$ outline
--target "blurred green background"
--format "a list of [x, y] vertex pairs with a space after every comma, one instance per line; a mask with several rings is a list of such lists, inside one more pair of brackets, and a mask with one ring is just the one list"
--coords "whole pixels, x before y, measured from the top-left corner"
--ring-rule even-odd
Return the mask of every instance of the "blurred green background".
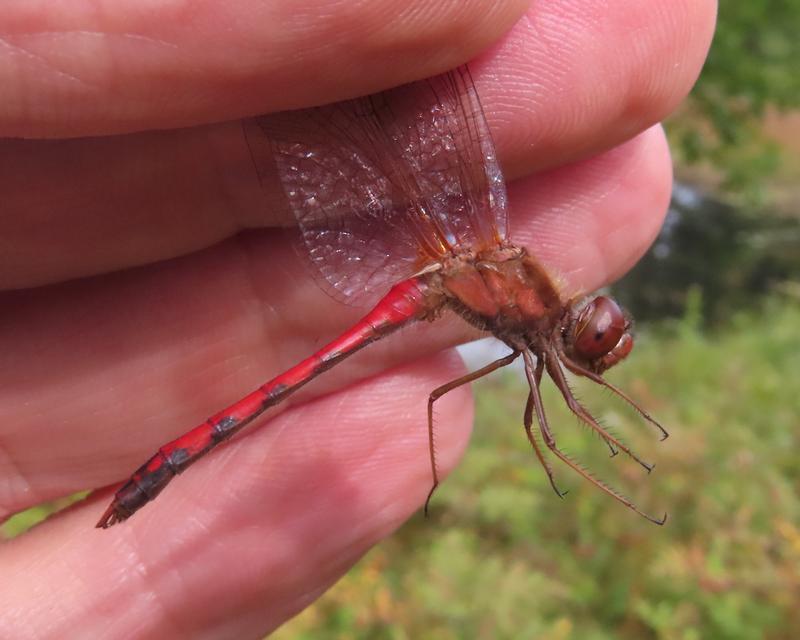
[[343, 638], [441, 639], [704, 640], [796, 639], [800, 631], [800, 2], [722, 0], [718, 28], [709, 59], [690, 99], [666, 124], [675, 158], [676, 186], [667, 223], [652, 250], [613, 291], [637, 317], [637, 347], [630, 359], [607, 375], [668, 425], [672, 436], [664, 443], [626, 407], [605, 392], [576, 383], [580, 398], [658, 469], [650, 476], [620, 456], [611, 460], [604, 445], [571, 417], [551, 384], [545, 388], [545, 402], [564, 448], [599, 476], [614, 483], [652, 513], [671, 516], [665, 527], [650, 525], [556, 462], [557, 481], [570, 492], [562, 501], [552, 492], [523, 432], [521, 419], [527, 393], [520, 376], [510, 371], [475, 386], [478, 411], [474, 436], [465, 460], [435, 495], [431, 520], [418, 515], [374, 550], [320, 601], [273, 635], [280, 640]]
[[[649, 477], [621, 456], [611, 460], [604, 445], [571, 417], [551, 385], [544, 389], [549, 414], [563, 448], [653, 513], [670, 512], [666, 527], [653, 527], [556, 463], [557, 480], [570, 494], [560, 501], [553, 493], [526, 440], [520, 421], [527, 393], [517, 372], [506, 372], [475, 386], [478, 409], [475, 434], [465, 461], [436, 494], [430, 520], [417, 516], [374, 550], [318, 602], [272, 636], [281, 640], [342, 638], [451, 639], [472, 638], [621, 639], [794, 639], [800, 626], [800, 270], [800, 2], [756, 0], [740, 3], [723, 0], [712, 53], [692, 97], [666, 125], [675, 154], [677, 185], [665, 229], [651, 251], [613, 291], [638, 317], [637, 347], [629, 361], [607, 375], [667, 425], [673, 435], [664, 443], [628, 408], [603, 391], [576, 383], [580, 397], [657, 470]], [[62, 503], [35, 508], [10, 520], [0, 530], [6, 537], [18, 534]]]
[[554, 495], [522, 432], [521, 417], [526, 392], [521, 380], [510, 373], [477, 386], [478, 414], [474, 437], [465, 460], [435, 496], [430, 520], [417, 516], [375, 549], [319, 602], [272, 636], [284, 640], [327, 638], [463, 639], [716, 639], [797, 638], [800, 625], [800, 508], [798, 336], [800, 305], [768, 301], [760, 312], [736, 314], [725, 327], [711, 333], [699, 327], [696, 314], [647, 329], [631, 363], [608, 376], [639, 398], [671, 428], [672, 436], [663, 443], [633, 414], [607, 394], [577, 389], [605, 423], [617, 426], [636, 450], [658, 465], [651, 477], [620, 457], [610, 460], [605, 446], [571, 418], [551, 384], [546, 388], [545, 401], [563, 447], [603, 478], [612, 479], [642, 506], [659, 515], [667, 508], [670, 517], [664, 528], [649, 524], [561, 466], [555, 465], [558, 483], [571, 492], [561, 501]]

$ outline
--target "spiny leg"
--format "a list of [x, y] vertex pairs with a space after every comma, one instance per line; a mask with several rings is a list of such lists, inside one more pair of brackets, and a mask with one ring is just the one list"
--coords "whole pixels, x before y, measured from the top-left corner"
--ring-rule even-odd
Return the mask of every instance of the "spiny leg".
[[[610, 452], [610, 457], [614, 457], [618, 455], [619, 451], [610, 440], [601, 435], [602, 439], [608, 448]], [[541, 372], [538, 377], [541, 378]], [[543, 356], [540, 356], [541, 361]]]
[[667, 430], [624, 392], [613, 384], [606, 380], [601, 376], [571, 360], [560, 348], [557, 355], [569, 371], [577, 375], [585, 377], [600, 385], [605, 387], [629, 404], [632, 407], [649, 423], [659, 430], [662, 436], [662, 441], [669, 437]]
[[[547, 421], [539, 388], [536, 382], [535, 373], [529, 356], [526, 360], [526, 374], [530, 388], [530, 392], [538, 418], [542, 427], [542, 433], [548, 447], [554, 455], [587, 480], [624, 505], [649, 521], [662, 526], [666, 522], [667, 514], [658, 519], [643, 512], [630, 500], [602, 481], [592, 475], [579, 464], [571, 459], [559, 449], [547, 425]], [[544, 434], [551, 434], [549, 438]]]
[[[552, 470], [539, 447], [532, 430], [534, 403], [532, 392], [529, 392], [524, 415], [524, 425], [527, 437], [533, 448], [536, 456], [547, 474], [550, 484], [557, 495], [562, 499], [569, 491], [561, 491], [556, 484]], [[543, 365], [541, 358], [538, 358], [536, 365], [536, 369], [534, 373], [535, 383], [538, 387], [541, 380]], [[544, 438], [552, 438], [548, 428], [546, 434], [537, 406], [537, 419]], [[525, 366], [529, 367], [529, 361], [530, 355], [525, 360]]]
[[[535, 377], [537, 385], [540, 389], [542, 374], [547, 353], [542, 353], [537, 356], [537, 362], [535, 372]], [[610, 451], [611, 457], [615, 457], [618, 453], [618, 451], [608, 439], [602, 438]], [[553, 437], [549, 430], [549, 426], [545, 420], [543, 429], [552, 441]]]
[[548, 373], [565, 400], [570, 410], [586, 424], [599, 434], [605, 440], [620, 449], [634, 460], [650, 473], [655, 465], [644, 462], [625, 445], [600, 425], [590, 412], [581, 405], [574, 396], [562, 371], [555, 353], [549, 350], [546, 365]]
[[437, 388], [430, 394], [428, 402], [428, 422], [429, 450], [433, 483], [424, 504], [424, 515], [428, 516], [430, 500], [439, 483], [439, 479], [436, 462], [434, 437], [433, 408], [435, 401], [450, 391], [454, 389], [474, 381], [490, 373], [511, 363], [518, 357], [520, 352], [515, 350], [510, 354], [491, 363], [477, 370], [450, 382]]
[[[546, 354], [540, 353], [537, 357], [536, 365], [534, 369], [534, 378], [537, 389], [540, 389], [543, 371], [545, 364]], [[546, 441], [555, 439], [546, 420], [541, 420], [537, 411], [537, 422], [539, 423], [540, 429]], [[526, 359], [526, 366], [530, 361], [530, 353], [527, 361]], [[530, 397], [531, 402], [534, 400]]]

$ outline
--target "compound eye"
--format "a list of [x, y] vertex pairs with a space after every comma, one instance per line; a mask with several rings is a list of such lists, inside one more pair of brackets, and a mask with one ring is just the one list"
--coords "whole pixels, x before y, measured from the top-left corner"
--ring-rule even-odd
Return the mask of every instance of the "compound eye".
[[575, 325], [573, 347], [576, 355], [587, 360], [594, 360], [607, 354], [615, 348], [627, 330], [627, 322], [621, 309], [614, 300], [605, 296], [598, 296], [583, 309]]

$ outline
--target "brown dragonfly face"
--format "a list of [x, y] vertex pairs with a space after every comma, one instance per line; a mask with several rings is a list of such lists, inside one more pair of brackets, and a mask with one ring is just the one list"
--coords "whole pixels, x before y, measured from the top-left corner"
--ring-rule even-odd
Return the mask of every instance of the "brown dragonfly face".
[[630, 332], [631, 324], [630, 318], [612, 298], [605, 296], [597, 296], [575, 314], [572, 321], [566, 326], [563, 333], [564, 351], [573, 360], [591, 371], [599, 374], [621, 361], [631, 352], [634, 342]]

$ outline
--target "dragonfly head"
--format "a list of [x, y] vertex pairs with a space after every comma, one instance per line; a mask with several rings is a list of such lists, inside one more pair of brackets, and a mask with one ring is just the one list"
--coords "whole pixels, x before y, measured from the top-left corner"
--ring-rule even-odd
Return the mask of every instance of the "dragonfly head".
[[565, 328], [564, 338], [565, 350], [572, 359], [594, 372], [599, 374], [621, 361], [631, 352], [634, 342], [630, 332], [632, 323], [630, 318], [612, 298], [605, 296], [597, 296], [579, 310]]

